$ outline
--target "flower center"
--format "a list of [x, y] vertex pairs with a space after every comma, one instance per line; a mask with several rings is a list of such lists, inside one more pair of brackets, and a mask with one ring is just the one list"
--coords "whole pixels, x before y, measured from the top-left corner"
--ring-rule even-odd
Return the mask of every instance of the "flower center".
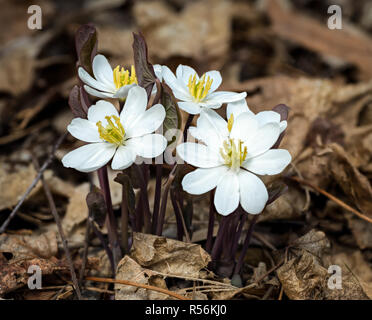
[[237, 140], [237, 142], [233, 139], [229, 138], [229, 139], [223, 142], [223, 147], [220, 148], [220, 153], [225, 162], [225, 164], [233, 169], [238, 169], [247, 157], [247, 147], [242, 147], [243, 143], [241, 140]]
[[[247, 148], [245, 145], [243, 149], [243, 142], [239, 139], [236, 143], [235, 139], [229, 138], [223, 142], [223, 147], [220, 148], [220, 153], [225, 162], [225, 164], [233, 169], [238, 169], [245, 160], [247, 156]], [[228, 121], [227, 128], [230, 133], [233, 125], [234, 119], [233, 115], [231, 115]]]
[[192, 96], [196, 102], [199, 102], [203, 100], [207, 95], [210, 89], [213, 82], [213, 79], [212, 79], [208, 76], [207, 80], [205, 74], [197, 81], [196, 78], [196, 73], [193, 77], [191, 74], [188, 81], [188, 85], [189, 91]]
[[124, 141], [125, 133], [124, 127], [123, 126], [120, 121], [120, 118], [114, 115], [110, 116], [106, 116], [105, 119], [106, 119], [108, 124], [104, 128], [101, 121], [99, 121], [96, 123], [99, 132], [100, 138], [110, 143], [117, 145], [122, 145]]
[[132, 65], [131, 67], [131, 71], [127, 70], [126, 71], [123, 67], [117, 66], [113, 71], [113, 73], [114, 83], [117, 89], [118, 89], [126, 85], [133, 84], [133, 83], [138, 84], [134, 66]]

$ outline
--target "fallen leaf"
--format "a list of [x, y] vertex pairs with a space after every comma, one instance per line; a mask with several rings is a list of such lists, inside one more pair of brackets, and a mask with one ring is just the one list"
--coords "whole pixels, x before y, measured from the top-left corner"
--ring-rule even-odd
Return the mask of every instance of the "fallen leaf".
[[207, 252], [202, 249], [200, 245], [173, 240], [148, 234], [137, 233], [133, 233], [133, 243], [130, 254], [133, 259], [142, 266], [152, 270], [167, 274], [181, 276], [199, 278], [200, 272], [202, 269], [206, 268], [211, 259]]

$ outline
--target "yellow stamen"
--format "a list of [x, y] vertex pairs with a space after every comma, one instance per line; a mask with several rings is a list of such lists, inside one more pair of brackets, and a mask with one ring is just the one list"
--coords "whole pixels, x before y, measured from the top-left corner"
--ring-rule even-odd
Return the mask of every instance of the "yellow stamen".
[[188, 81], [188, 85], [189, 91], [192, 96], [196, 102], [199, 102], [203, 100], [207, 95], [210, 89], [213, 82], [213, 78], [212, 80], [208, 75], [207, 80], [205, 73], [197, 82], [196, 78], [196, 74], [192, 75], [191, 74]]
[[223, 142], [223, 146], [224, 147], [220, 148], [220, 153], [225, 162], [225, 164], [233, 169], [235, 169], [240, 168], [240, 167], [245, 160], [247, 156], [247, 149], [246, 145], [242, 151], [242, 148], [243, 142], [240, 140], [237, 141], [237, 145], [234, 140], [234, 139], [229, 138], [229, 139]]
[[108, 124], [104, 128], [101, 121], [98, 121], [96, 124], [98, 128], [99, 134], [102, 139], [108, 142], [116, 145], [120, 145], [123, 144], [124, 139], [125, 135], [125, 131], [123, 126], [120, 121], [120, 118], [114, 115], [110, 116], [106, 116], [105, 119], [106, 119]]
[[138, 84], [137, 80], [134, 66], [132, 64], [130, 73], [129, 70], [125, 70], [122, 66], [121, 70], [119, 65], [113, 71], [113, 75], [114, 83], [117, 89], [118, 89], [126, 85], [133, 84], [133, 83]]
[[233, 114], [231, 114], [229, 119], [228, 120], [228, 126], [227, 124], [228, 128], [228, 131], [231, 132], [234, 121], [234, 117]]

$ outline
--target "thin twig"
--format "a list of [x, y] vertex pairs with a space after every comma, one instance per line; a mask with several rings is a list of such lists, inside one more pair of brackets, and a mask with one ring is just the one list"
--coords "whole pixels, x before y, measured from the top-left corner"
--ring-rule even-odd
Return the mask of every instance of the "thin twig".
[[[74, 289], [75, 289], [78, 299], [82, 301], [82, 297], [76, 275], [71, 256], [68, 246], [68, 243], [63, 230], [60, 218], [58, 214], [57, 210], [52, 194], [48, 185], [45, 181], [43, 175], [42, 175], [40, 179], [43, 185], [44, 191], [49, 203], [50, 208], [57, 226], [59, 234], [61, 238], [63, 245], [65, 253], [69, 266]], [[32, 158], [36, 170], [40, 170], [39, 166], [38, 161], [33, 155]]]
[[17, 204], [6, 220], [4, 222], [0, 228], [0, 234], [4, 232], [7, 227], [12, 219], [13, 219], [19, 209], [38, 182], [41, 178], [45, 170], [46, 170], [53, 160], [55, 155], [56, 150], [57, 150], [67, 135], [66, 131], [57, 141], [52, 150], [50, 154], [44, 163], [39, 170], [37, 175], [30, 185]]
[[288, 177], [289, 179], [312, 188], [313, 189], [327, 197], [345, 209], [353, 213], [362, 219], [370, 223], [372, 223], [372, 218], [370, 218], [361, 213], [355, 209], [351, 207], [342, 201], [326, 191], [316, 186], [309, 182], [299, 178], [295, 177]]
[[159, 292], [163, 293], [178, 299], [181, 300], [189, 300], [189, 299], [174, 292], [161, 288], [149, 285], [139, 283], [127, 280], [123, 280], [107, 278], [90, 277], [86, 277], [85, 280], [98, 282], [109, 283], [113, 283], [127, 285], [142, 288]]

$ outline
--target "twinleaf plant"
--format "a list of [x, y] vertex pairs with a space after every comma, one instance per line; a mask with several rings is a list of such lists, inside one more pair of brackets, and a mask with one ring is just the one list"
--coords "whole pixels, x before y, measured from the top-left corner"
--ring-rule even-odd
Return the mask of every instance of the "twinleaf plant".
[[[221, 72], [213, 70], [200, 75], [190, 66], [178, 65], [175, 75], [167, 66], [153, 65], [148, 61], [148, 50], [144, 37], [140, 34], [134, 34], [133, 51], [133, 65], [128, 68], [121, 66], [112, 67], [108, 59], [97, 51], [97, 32], [92, 24], [81, 26], [76, 34], [78, 84], [72, 88], [68, 102], [75, 117], [67, 127], [70, 134], [86, 144], [66, 154], [62, 160], [63, 166], [83, 172], [97, 172], [101, 189], [94, 188], [87, 198], [93, 230], [100, 239], [110, 259], [113, 272], [123, 255], [130, 252], [131, 232], [142, 232], [163, 235], [167, 202], [171, 201], [177, 224], [177, 239], [188, 242], [192, 238], [193, 196], [210, 192], [210, 212], [205, 247], [212, 257], [211, 269], [224, 276], [239, 275], [245, 253], [248, 247], [253, 227], [259, 215], [267, 205], [276, 199], [287, 189], [279, 180], [267, 188], [259, 176], [280, 174], [292, 160], [289, 151], [278, 148], [287, 126], [288, 107], [279, 104], [271, 111], [264, 111], [254, 114], [247, 106], [245, 92], [239, 93], [218, 90], [222, 82]], [[114, 181], [123, 185], [120, 229], [112, 206], [107, 169], [108, 164], [118, 173]], [[244, 224], [253, 215], [238, 261], [235, 260]], [[151, 173], [155, 173], [154, 207], [150, 208], [148, 190]], [[226, 116], [222, 117], [216, 110], [227, 103]], [[105, 223], [108, 233], [108, 243], [99, 229]], [[217, 237], [213, 238], [213, 230], [216, 223], [220, 223]], [[189, 115], [183, 122], [179, 108]], [[189, 134], [194, 141], [185, 141]], [[133, 189], [139, 189], [136, 197]]]

